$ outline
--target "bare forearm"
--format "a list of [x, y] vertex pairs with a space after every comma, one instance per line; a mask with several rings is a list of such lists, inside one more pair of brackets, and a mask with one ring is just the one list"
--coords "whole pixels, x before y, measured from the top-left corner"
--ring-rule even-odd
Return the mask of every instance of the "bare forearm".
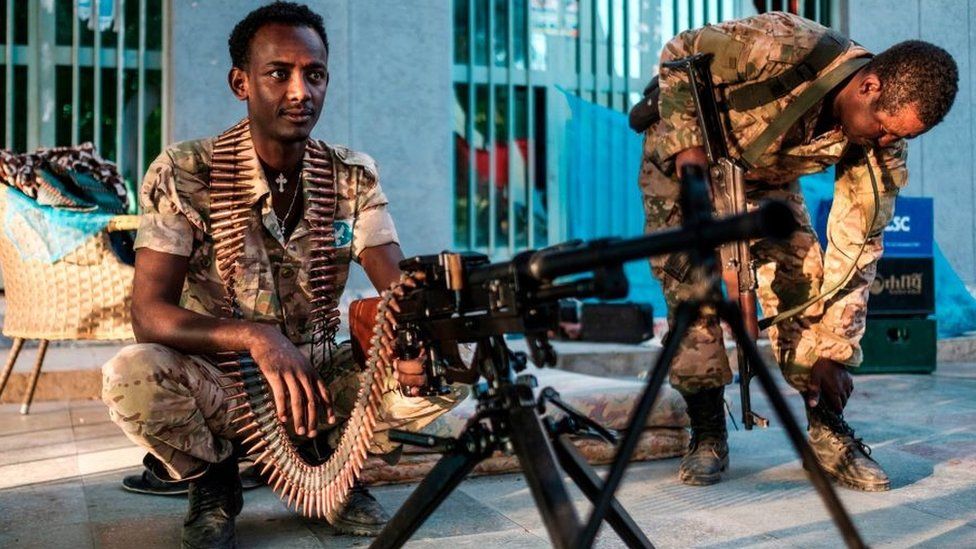
[[206, 354], [224, 351], [252, 351], [259, 342], [285, 337], [274, 326], [242, 320], [217, 318], [203, 315], [169, 303], [157, 302], [140, 305], [133, 304], [133, 327], [137, 341], [144, 343], [158, 343], [181, 351], [188, 354]]

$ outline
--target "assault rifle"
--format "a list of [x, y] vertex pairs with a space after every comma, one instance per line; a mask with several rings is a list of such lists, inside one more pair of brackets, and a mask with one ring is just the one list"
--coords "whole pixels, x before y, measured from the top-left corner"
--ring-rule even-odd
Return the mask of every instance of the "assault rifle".
[[[687, 73], [705, 150], [709, 164], [709, 175], [715, 209], [719, 218], [739, 215], [746, 212], [745, 169], [741, 162], [729, 154], [725, 130], [716, 99], [716, 94], [712, 81], [710, 67], [712, 55], [700, 53], [662, 64], [668, 69], [681, 70]], [[759, 333], [756, 300], [757, 281], [748, 241], [740, 240], [723, 244], [719, 251], [723, 276], [729, 298], [738, 302], [749, 335], [754, 341]], [[754, 425], [768, 427], [768, 420], [753, 412], [751, 407], [750, 384], [754, 372], [741, 343], [737, 341], [737, 355], [743, 426], [750, 431]]]

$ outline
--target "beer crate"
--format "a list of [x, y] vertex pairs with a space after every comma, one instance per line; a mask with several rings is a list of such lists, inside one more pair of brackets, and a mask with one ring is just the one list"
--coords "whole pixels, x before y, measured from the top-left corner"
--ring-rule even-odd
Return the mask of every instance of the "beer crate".
[[864, 358], [862, 365], [852, 370], [855, 374], [932, 373], [936, 367], [937, 335], [935, 319], [921, 318], [875, 318], [867, 318], [865, 334], [861, 342]]
[[917, 316], [924, 317], [935, 313], [935, 287], [934, 262], [931, 257], [891, 257], [885, 256], [880, 259], [877, 266], [877, 274], [869, 289], [868, 316]]

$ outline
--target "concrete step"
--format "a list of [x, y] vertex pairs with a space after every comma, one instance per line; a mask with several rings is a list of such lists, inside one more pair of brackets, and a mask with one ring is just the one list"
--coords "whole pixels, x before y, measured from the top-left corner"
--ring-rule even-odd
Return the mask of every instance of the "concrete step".
[[[101, 383], [100, 367], [127, 342], [80, 342], [74, 341], [51, 345], [48, 349], [34, 397], [34, 401], [94, 399], [99, 398]], [[555, 341], [554, 346], [558, 354], [558, 368], [579, 373], [604, 377], [639, 378], [646, 373], [661, 352], [660, 342], [655, 339], [640, 345]], [[0, 403], [20, 402], [23, 397], [37, 353], [36, 343], [27, 343], [23, 349], [0, 399]], [[938, 362], [976, 362], [976, 335], [966, 337], [943, 339], [938, 342]], [[773, 361], [768, 341], [760, 340], [759, 347], [766, 360]], [[515, 339], [509, 343], [513, 350], [527, 350], [523, 339]], [[733, 371], [736, 367], [734, 345], [726, 345]]]

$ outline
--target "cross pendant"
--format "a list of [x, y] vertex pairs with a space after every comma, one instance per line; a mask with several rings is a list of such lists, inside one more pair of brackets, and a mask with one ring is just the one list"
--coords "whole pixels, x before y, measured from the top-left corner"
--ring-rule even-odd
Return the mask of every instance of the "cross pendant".
[[278, 192], [280, 193], [284, 192], [284, 185], [288, 182], [283, 173], [279, 173], [275, 181], [278, 185]]

